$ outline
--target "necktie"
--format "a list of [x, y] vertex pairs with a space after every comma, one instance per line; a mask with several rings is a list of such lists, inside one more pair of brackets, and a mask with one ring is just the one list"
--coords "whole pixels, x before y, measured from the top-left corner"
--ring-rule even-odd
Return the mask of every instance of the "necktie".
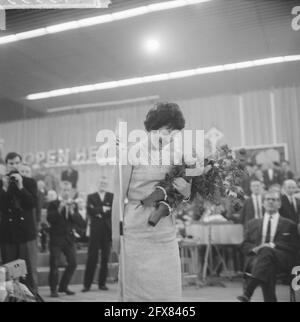
[[269, 220], [268, 223], [266, 236], [265, 243], [270, 243], [271, 241], [271, 232], [272, 222], [272, 218], [273, 217], [269, 216]]
[[69, 208], [67, 205], [65, 208], [65, 217], [67, 221], [69, 217]]

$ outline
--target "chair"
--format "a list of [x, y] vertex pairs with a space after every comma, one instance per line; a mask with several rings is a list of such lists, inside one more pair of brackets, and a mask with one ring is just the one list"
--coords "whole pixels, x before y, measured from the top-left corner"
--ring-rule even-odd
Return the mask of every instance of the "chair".
[[291, 273], [292, 272], [288, 272], [286, 273], [282, 273], [277, 275], [276, 280], [279, 281], [287, 281], [289, 288], [290, 302], [296, 302], [296, 293], [293, 288], [292, 285], [292, 281], [294, 277]]

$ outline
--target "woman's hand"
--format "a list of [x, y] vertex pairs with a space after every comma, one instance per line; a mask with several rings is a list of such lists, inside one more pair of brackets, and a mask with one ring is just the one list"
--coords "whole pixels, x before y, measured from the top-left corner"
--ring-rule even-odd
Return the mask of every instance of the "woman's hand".
[[210, 165], [206, 165], [208, 166], [204, 167], [203, 173], [204, 175], [208, 173], [212, 168], [212, 166]]
[[174, 180], [173, 187], [186, 199], [188, 199], [191, 195], [191, 184], [184, 179], [182, 178], [177, 178]]

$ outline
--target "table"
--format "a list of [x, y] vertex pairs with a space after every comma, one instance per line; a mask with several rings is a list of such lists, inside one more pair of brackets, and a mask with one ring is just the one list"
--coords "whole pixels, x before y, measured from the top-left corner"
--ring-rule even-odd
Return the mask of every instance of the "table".
[[186, 232], [187, 236], [192, 236], [194, 241], [201, 245], [207, 245], [210, 243], [213, 245], [240, 245], [243, 241], [243, 226], [239, 224], [223, 223], [216, 223], [206, 224], [198, 223], [190, 225], [186, 228]]
[[[238, 224], [224, 223], [196, 223], [186, 228], [187, 235], [192, 237], [192, 240], [186, 240], [181, 243], [181, 255], [185, 256], [184, 249], [189, 249], [191, 256], [191, 261], [192, 271], [199, 276], [202, 276], [202, 281], [206, 281], [209, 270], [210, 276], [216, 275], [220, 267], [222, 266], [226, 275], [231, 276], [225, 260], [225, 258], [219, 246], [239, 246], [243, 241], [243, 226]], [[206, 246], [203, 269], [201, 273], [201, 266], [199, 253], [202, 246]], [[213, 262], [213, 250], [215, 250], [217, 257], [217, 261], [215, 265]]]

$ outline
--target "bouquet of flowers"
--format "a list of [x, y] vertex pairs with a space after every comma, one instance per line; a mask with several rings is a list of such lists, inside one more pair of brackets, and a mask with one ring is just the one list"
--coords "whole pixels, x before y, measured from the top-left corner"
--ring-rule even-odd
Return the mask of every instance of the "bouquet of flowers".
[[174, 209], [184, 201], [184, 197], [174, 188], [174, 179], [181, 177], [192, 183], [192, 199], [198, 195], [205, 200], [215, 203], [219, 203], [221, 199], [228, 195], [234, 196], [236, 200], [244, 198], [242, 189], [239, 187], [240, 181], [243, 176], [245, 171], [239, 161], [233, 157], [233, 153], [226, 144], [218, 149], [216, 153], [213, 157], [204, 159], [204, 170], [203, 174], [195, 177], [190, 177], [186, 176], [186, 171], [190, 166], [183, 162], [183, 164], [178, 166], [174, 166], [164, 179], [157, 186], [154, 192], [141, 202], [144, 206], [151, 207], [155, 207], [155, 211], [151, 215], [148, 222], [151, 226], [156, 226], [160, 219], [171, 214]]

